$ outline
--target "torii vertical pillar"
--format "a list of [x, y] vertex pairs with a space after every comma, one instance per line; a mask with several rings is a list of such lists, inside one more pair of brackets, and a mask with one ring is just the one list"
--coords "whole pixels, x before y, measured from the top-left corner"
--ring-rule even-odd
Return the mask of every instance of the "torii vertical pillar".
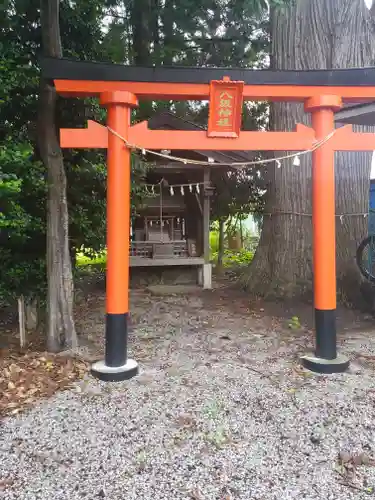
[[[319, 373], [339, 373], [345, 371], [349, 365], [348, 359], [337, 354], [336, 321], [336, 248], [335, 225], [335, 179], [334, 158], [335, 152], [329, 140], [313, 152], [312, 167], [312, 181], [313, 269], [316, 343], [314, 356], [303, 356], [302, 361], [306, 368]], [[308, 99], [304, 109], [312, 114], [312, 125], [315, 132], [316, 140], [321, 140], [328, 136], [335, 129], [334, 118], [334, 112], [341, 108], [342, 104], [340, 97], [333, 95], [324, 95]]]
[[[94, 376], [104, 381], [117, 381], [130, 379], [138, 373], [138, 366], [135, 360], [127, 359], [128, 318], [129, 308], [129, 248], [130, 226], [130, 177], [131, 173], [130, 156], [130, 151], [121, 138], [108, 131], [107, 176], [107, 262], [106, 285], [106, 327], [105, 359], [94, 364], [91, 371]], [[107, 108], [107, 126], [127, 140], [130, 123], [131, 107], [137, 106], [137, 98], [129, 92], [119, 91], [101, 93], [100, 103]]]

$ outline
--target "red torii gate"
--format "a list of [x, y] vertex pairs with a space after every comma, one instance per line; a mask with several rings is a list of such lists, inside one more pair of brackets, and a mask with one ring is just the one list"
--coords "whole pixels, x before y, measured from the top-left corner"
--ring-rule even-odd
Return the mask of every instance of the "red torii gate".
[[[128, 319], [130, 204], [130, 145], [150, 150], [189, 150], [193, 148], [201, 150], [306, 151], [320, 145], [313, 153], [312, 180], [314, 292], [316, 344], [315, 354], [302, 357], [304, 367], [320, 373], [334, 373], [346, 371], [350, 361], [337, 353], [336, 330], [335, 201], [334, 151], [375, 151], [375, 133], [354, 133], [350, 125], [335, 130], [334, 113], [341, 108], [343, 102], [365, 102], [375, 99], [375, 68], [325, 71], [269, 71], [210, 68], [146, 68], [46, 58], [40, 61], [44, 78], [53, 80], [58, 93], [72, 97], [96, 96], [107, 109], [107, 128], [90, 120], [86, 129], [61, 129], [60, 134], [61, 148], [108, 148], [107, 236], [106, 344], [105, 360], [93, 364], [92, 374], [103, 380], [126, 380], [139, 373], [136, 361], [127, 358], [127, 323]], [[209, 126], [207, 131], [177, 131], [149, 130], [146, 122], [130, 126], [130, 110], [138, 104], [138, 98], [160, 100], [210, 100]], [[306, 111], [312, 114], [312, 128], [298, 124], [295, 132], [252, 132], [240, 131], [242, 100], [298, 101], [304, 102]]]

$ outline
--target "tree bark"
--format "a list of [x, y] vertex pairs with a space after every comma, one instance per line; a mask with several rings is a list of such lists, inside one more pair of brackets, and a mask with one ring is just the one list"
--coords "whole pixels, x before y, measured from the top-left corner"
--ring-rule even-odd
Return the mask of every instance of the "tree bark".
[[172, 66], [173, 62], [173, 50], [172, 52], [173, 44], [174, 31], [173, 26], [174, 14], [175, 4], [174, 0], [165, 0], [164, 8], [162, 14], [162, 19], [164, 35], [164, 39], [163, 46], [164, 50], [163, 59], [163, 65], [168, 66]]
[[131, 20], [133, 40], [134, 64], [140, 66], [149, 64], [150, 56], [150, 43], [151, 39], [150, 32], [153, 27], [149, 25], [151, 11], [150, 6], [150, 0], [134, 0], [134, 1], [131, 13]]
[[154, 46], [153, 50], [154, 56], [154, 63], [156, 58], [160, 58], [160, 38], [159, 15], [161, 6], [160, 5], [159, 0], [152, 0], [151, 3], [152, 25], [152, 37]]
[[[55, 118], [56, 106], [56, 93], [54, 87], [48, 82], [41, 79], [40, 90], [38, 124], [38, 147], [41, 158], [47, 170], [48, 184], [47, 207], [47, 259], [48, 287], [47, 310], [47, 349], [54, 352], [64, 348], [74, 349], [78, 346], [73, 314], [73, 282], [69, 246], [68, 223], [68, 208], [66, 190], [66, 178], [62, 153], [58, 142]], [[41, 20], [43, 51], [44, 55], [52, 57], [62, 57], [62, 52], [59, 25], [59, 0], [41, 0]]]
[[27, 331], [34, 331], [38, 328], [39, 320], [39, 304], [37, 299], [33, 299], [28, 301], [25, 303], [25, 317], [26, 327]]
[[[263, 227], [259, 245], [248, 275], [245, 279], [249, 289], [263, 295], [290, 296], [311, 292], [313, 275], [312, 264], [311, 183], [311, 156], [303, 156], [300, 167], [293, 166], [291, 161], [284, 161], [280, 169], [273, 167], [269, 169], [269, 184], [265, 212], [273, 215], [264, 217]], [[299, 70], [362, 67], [373, 63], [374, 39], [369, 13], [363, 0], [297, 0], [292, 6], [276, 10], [272, 16], [272, 63], [276, 69], [295, 69]], [[338, 152], [335, 159], [336, 175], [336, 213], [367, 213], [372, 154], [364, 152], [346, 153]], [[362, 216], [350, 216], [337, 220], [337, 274], [340, 287], [348, 297], [348, 289], [353, 287], [352, 278], [354, 273], [359, 279], [355, 266], [354, 259], [357, 246], [367, 232], [367, 220]], [[309, 124], [309, 116], [304, 113], [303, 104], [275, 103], [272, 110], [273, 128], [277, 130], [293, 130], [297, 122]]]
[[217, 270], [219, 273], [222, 272], [223, 268], [223, 262], [225, 249], [224, 246], [224, 240], [225, 236], [224, 231], [224, 226], [225, 222], [224, 219], [219, 219], [219, 232], [218, 251]]

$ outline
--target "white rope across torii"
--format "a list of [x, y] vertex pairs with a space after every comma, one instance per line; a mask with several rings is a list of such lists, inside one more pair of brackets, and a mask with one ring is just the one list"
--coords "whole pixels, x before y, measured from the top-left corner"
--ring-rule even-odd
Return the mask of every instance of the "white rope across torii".
[[[300, 157], [313, 152], [321, 147], [333, 137], [337, 129], [335, 129], [324, 138], [314, 143], [313, 147], [304, 151], [262, 160], [256, 160], [245, 162], [236, 162], [220, 163], [220, 166], [225, 166], [235, 168], [245, 168], [249, 166], [260, 165], [275, 162], [279, 169], [281, 166], [281, 162], [288, 159], [294, 159], [293, 165], [299, 166], [300, 162]], [[144, 148], [130, 143], [122, 136], [110, 127], [107, 126], [108, 131], [123, 141], [129, 149], [140, 151], [143, 155], [147, 153], [159, 157], [170, 160], [187, 164], [203, 166], [212, 166], [213, 162], [188, 159]]]

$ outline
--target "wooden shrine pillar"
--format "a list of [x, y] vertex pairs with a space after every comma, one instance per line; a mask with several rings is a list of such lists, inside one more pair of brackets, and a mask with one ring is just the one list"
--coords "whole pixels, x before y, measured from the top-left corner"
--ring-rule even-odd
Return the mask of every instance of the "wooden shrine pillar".
[[209, 187], [210, 179], [210, 168], [206, 167], [204, 170], [204, 185], [203, 192], [204, 194], [203, 207], [203, 252], [205, 264], [210, 264], [210, 199], [207, 188]]
[[136, 361], [127, 358], [128, 320], [129, 310], [129, 250], [130, 228], [130, 176], [131, 172], [130, 155], [130, 150], [121, 138], [127, 139], [130, 122], [131, 107], [137, 106], [137, 98], [129, 92], [123, 91], [103, 92], [100, 97], [101, 104], [107, 108], [108, 142], [107, 167], [107, 263], [106, 286], [106, 301], [105, 360], [92, 364], [92, 374], [101, 380], [110, 381], [116, 381], [130, 379], [138, 373], [138, 366]]
[[203, 222], [202, 226], [203, 238], [203, 249], [204, 263], [201, 270], [199, 271], [200, 275], [200, 281], [204, 289], [212, 289], [212, 266], [210, 262], [210, 188], [210, 167], [206, 167], [204, 170], [204, 181], [203, 192], [204, 196], [203, 203]]
[[[335, 151], [329, 139], [312, 153], [312, 208], [313, 216], [312, 220], [313, 236], [313, 270], [316, 344], [314, 356], [305, 356], [301, 359], [305, 367], [313, 371], [321, 373], [337, 373], [345, 371], [349, 365], [349, 361], [345, 357], [337, 355], [336, 322], [336, 282], [335, 199], [335, 176], [334, 159]], [[341, 97], [333, 95], [323, 95], [308, 99], [305, 105], [305, 109], [312, 114], [312, 123], [317, 141], [327, 138], [335, 130], [334, 113], [342, 107]]]

